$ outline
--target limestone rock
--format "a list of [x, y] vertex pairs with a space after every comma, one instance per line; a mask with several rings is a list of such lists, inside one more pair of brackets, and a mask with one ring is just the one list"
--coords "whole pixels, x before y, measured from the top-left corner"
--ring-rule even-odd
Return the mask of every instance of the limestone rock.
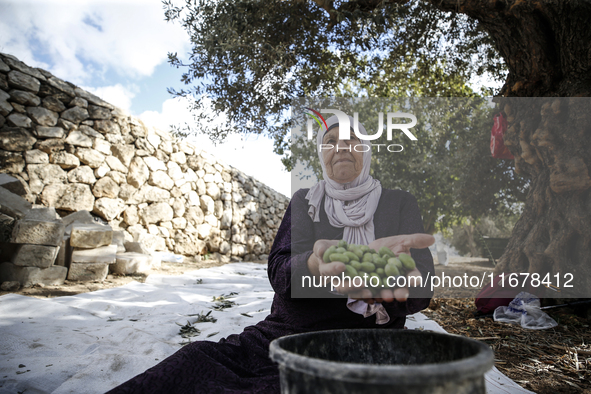
[[124, 253], [126, 250], [124, 245], [126, 241], [126, 237], [125, 236], [126, 232], [124, 231], [113, 231], [112, 244], [117, 246], [117, 253]]
[[42, 194], [42, 200], [45, 204], [53, 206], [57, 209], [68, 211], [88, 210], [89, 211], [93, 209], [95, 199], [90, 189], [89, 185], [77, 183], [65, 185], [55, 184], [46, 186]]
[[189, 234], [186, 234], [181, 232], [177, 232], [174, 239], [175, 243], [174, 250], [175, 253], [185, 255], [191, 256], [203, 254], [207, 253], [207, 248], [205, 242], [201, 240], [195, 238]]
[[89, 92], [79, 88], [75, 88], [75, 95], [85, 99], [86, 100], [90, 103], [95, 105], [104, 107], [112, 110], [114, 107], [110, 104], [93, 94]]
[[133, 198], [137, 191], [137, 189], [132, 186], [128, 184], [125, 183], [120, 186], [120, 190], [119, 197], [120, 198], [125, 201], [128, 201]]
[[23, 220], [28, 220], [51, 221], [61, 221], [60, 217], [56, 212], [55, 208], [51, 207], [46, 207], [39, 205], [34, 205], [31, 210], [26, 213]]
[[136, 206], [132, 205], [127, 207], [127, 208], [124, 212], [124, 219], [127, 224], [131, 226], [132, 226], [138, 223], [139, 221], [138, 211]]
[[74, 224], [78, 223], [79, 224], [95, 224], [95, 219], [93, 215], [87, 210], [81, 210], [72, 213], [62, 218], [62, 222], [66, 227], [66, 231], [65, 233], [69, 235]]
[[28, 192], [28, 185], [23, 181], [21, 177], [16, 178], [7, 174], [0, 173], [0, 187], [5, 189], [12, 193], [13, 193], [19, 196], [25, 196]]
[[180, 180], [184, 178], [184, 175], [181, 168], [180, 167], [177, 163], [170, 161], [166, 164], [168, 169], [167, 174], [175, 181]]
[[174, 211], [174, 216], [177, 217], [183, 217], [184, 214], [186, 210], [185, 204], [182, 198], [175, 198], [172, 207]]
[[94, 139], [99, 139], [103, 140], [105, 139], [103, 135], [93, 129], [93, 128], [86, 125], [84, 123], [89, 121], [84, 121], [78, 128], [81, 132]]
[[44, 138], [57, 138], [61, 139], [65, 136], [65, 132], [63, 128], [59, 127], [55, 127], [37, 126], [35, 130], [35, 133], [37, 137]]
[[[144, 138], [138, 138], [135, 143], [135, 147], [137, 148], [136, 153], [136, 155], [138, 151], [144, 151], [147, 153], [146, 156], [151, 155], [155, 152], [155, 150], [151, 144]], [[150, 167], [150, 169], [154, 171], [148, 162], [145, 163]]]
[[20, 266], [27, 266], [43, 268], [47, 268], [53, 265], [59, 250], [59, 246], [52, 246], [28, 244], [23, 244], [18, 247], [17, 251], [12, 260], [13, 264]]
[[47, 79], [48, 84], [62, 92], [63, 92], [69, 96], [75, 96], [74, 90], [70, 84], [54, 76], [51, 77]]
[[10, 292], [14, 292], [19, 290], [21, 286], [20, 282], [18, 281], [4, 281], [0, 286], [0, 290]]
[[154, 252], [150, 250], [145, 247], [142, 243], [136, 242], [125, 242], [124, 246], [127, 252], [131, 252], [136, 253], [149, 255], [150, 254]]
[[219, 199], [221, 195], [219, 187], [214, 183], [213, 182], [207, 184], [207, 195], [211, 197], [213, 200], [217, 200]]
[[170, 156], [170, 160], [180, 165], [185, 164], [187, 160], [186, 159], [186, 154], [185, 156], [184, 152], [175, 152], [177, 153], [172, 153]]
[[71, 145], [90, 148], [93, 146], [93, 141], [90, 137], [78, 130], [72, 130], [66, 139], [65, 142]]
[[66, 110], [61, 113], [61, 118], [69, 121], [75, 124], [78, 124], [83, 121], [89, 118], [89, 115], [87, 110], [83, 108], [78, 106], [73, 107]]
[[37, 140], [27, 131], [23, 128], [11, 127], [5, 127], [0, 130], [0, 149], [8, 151], [19, 152], [30, 150], [33, 146]]
[[41, 126], [56, 126], [58, 118], [58, 114], [52, 111], [42, 107], [27, 107], [27, 113], [31, 119]]
[[73, 107], [76, 106], [81, 107], [87, 109], [88, 107], [88, 102], [84, 99], [80, 97], [73, 97], [75, 98], [71, 100], [69, 104], [69, 107]]
[[187, 220], [183, 217], [177, 217], [172, 219], [172, 224], [174, 229], [183, 229], [185, 228], [187, 224]]
[[70, 236], [70, 246], [77, 248], [86, 248], [84, 249], [95, 248], [111, 245], [113, 238], [113, 231], [111, 227], [107, 225], [103, 225], [95, 223], [89, 224], [77, 223], [73, 223]]
[[110, 171], [105, 175], [108, 177], [112, 179], [117, 185], [126, 184], [126, 175], [120, 172], [114, 171]]
[[126, 206], [122, 199], [117, 198], [113, 199], [104, 197], [96, 200], [94, 206], [93, 212], [104, 218], [105, 220], [110, 221], [118, 217], [125, 210]]
[[34, 94], [30, 92], [14, 89], [7, 93], [9, 93], [11, 100], [25, 106], [37, 106], [41, 103], [41, 99]]
[[109, 120], [96, 120], [94, 126], [96, 130], [104, 134], [112, 134], [110, 135], [120, 134], [120, 126], [116, 123], [113, 122]]
[[202, 210], [198, 207], [189, 207], [186, 211], [184, 217], [188, 220], [186, 221], [194, 226], [198, 226], [204, 222], [204, 216], [205, 216]]
[[15, 127], [24, 128], [28, 129], [32, 127], [33, 125], [32, 120], [27, 116], [23, 114], [19, 113], [11, 113], [7, 118], [8, 125]]
[[103, 139], [98, 139], [98, 138], [94, 140], [93, 147], [94, 149], [107, 156], [107, 158], [110, 157], [111, 153], [111, 144], [107, 141]]
[[22, 219], [17, 221], [13, 229], [11, 241], [12, 243], [57, 246], [61, 245], [62, 238], [65, 228], [62, 222], [54, 221], [26, 220]]
[[53, 164], [58, 164], [61, 168], [66, 169], [70, 169], [80, 166], [80, 160], [74, 155], [67, 153], [64, 151], [59, 151], [61, 152], [56, 152], [51, 155], [50, 160]]
[[97, 168], [105, 161], [105, 156], [99, 152], [93, 149], [85, 148], [78, 148], [75, 153], [82, 163], [86, 164], [92, 168]]
[[82, 263], [72, 262], [69, 269], [67, 279], [71, 281], [81, 281], [85, 282], [92, 281], [104, 281], [107, 277], [109, 268], [109, 264], [101, 263]]
[[139, 210], [139, 216], [141, 220], [144, 224], [157, 223], [163, 221], [171, 221], [173, 218], [173, 211], [171, 207], [166, 203], [154, 203], [144, 208]]
[[102, 107], [94, 105], [89, 105], [88, 108], [89, 114], [91, 119], [99, 119], [106, 120], [111, 118], [111, 111], [107, 108]]
[[166, 172], [160, 170], [158, 171], [152, 172], [148, 181], [149, 184], [167, 190], [171, 190], [174, 185], [174, 181], [170, 178]]
[[49, 154], [57, 151], [64, 150], [65, 146], [64, 145], [64, 140], [58, 139], [48, 139], [41, 141], [37, 141], [34, 146], [37, 149]]
[[53, 164], [29, 164], [27, 167], [27, 172], [29, 176], [29, 184], [32, 193], [39, 194], [43, 189], [44, 185], [48, 185], [54, 183], [64, 183], [67, 178], [67, 174], [59, 165]]
[[0, 187], [0, 212], [11, 217], [19, 219], [24, 217], [28, 211], [32, 208], [32, 204], [21, 197], [13, 193], [2, 187]]
[[128, 183], [137, 188], [140, 188], [149, 178], [149, 170], [147, 166], [144, 162], [140, 157], [134, 157], [131, 161], [130, 165], [127, 179]]
[[111, 169], [111, 170], [120, 172], [126, 174], [128, 171], [128, 167], [123, 164], [117, 157], [113, 156], [109, 156], [105, 159], [107, 164]]
[[96, 181], [93, 171], [89, 166], [80, 166], [68, 172], [68, 181], [72, 183], [82, 183], [91, 185], [95, 183]]
[[196, 155], [192, 156], [187, 157], [187, 163], [189, 167], [195, 171], [197, 171], [203, 169], [204, 163], [203, 157]]
[[166, 244], [164, 238], [146, 233], [137, 233], [135, 237], [134, 236], [135, 241], [140, 243], [149, 250], [153, 251], [157, 251], [166, 250]]
[[134, 156], [134, 150], [135, 152], [134, 146], [130, 145], [121, 144], [111, 145], [111, 151], [113, 156], [120, 160], [120, 161], [126, 168], [129, 167]]
[[66, 108], [64, 104], [55, 96], [48, 96], [43, 98], [43, 107], [58, 113], [64, 111]]
[[39, 92], [40, 83], [37, 79], [16, 70], [13, 70], [8, 73], [7, 78], [9, 85], [14, 87], [35, 93]]
[[117, 245], [109, 245], [91, 249], [84, 249], [74, 248], [72, 255], [72, 263], [87, 263], [110, 264], [114, 264], [116, 259]]
[[51, 285], [60, 285], [64, 283], [68, 272], [68, 268], [60, 266], [52, 266], [48, 268], [26, 267], [17, 266], [7, 262], [0, 264], [0, 282], [7, 281], [17, 281], [24, 287], [30, 287], [36, 284]]
[[203, 195], [205, 196], [200, 196], [200, 204], [201, 208], [206, 215], [209, 214], [213, 214], [214, 210], [214, 202], [212, 198], [208, 195]]
[[92, 191], [94, 196], [97, 198], [106, 197], [112, 199], [117, 198], [119, 193], [119, 186], [114, 180], [109, 177], [105, 177], [98, 180], [95, 184]]
[[139, 273], [144, 274], [148, 274], [152, 265], [152, 258], [150, 255], [130, 252], [116, 254], [116, 263], [109, 267], [110, 273], [128, 275]]

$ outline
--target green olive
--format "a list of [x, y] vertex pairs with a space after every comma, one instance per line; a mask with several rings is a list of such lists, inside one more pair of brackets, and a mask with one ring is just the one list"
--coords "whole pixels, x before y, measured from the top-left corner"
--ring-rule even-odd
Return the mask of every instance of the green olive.
[[329, 258], [331, 262], [337, 261], [345, 263], [345, 264], [349, 262], [349, 258], [345, 254], [337, 253], [332, 253]]
[[388, 263], [384, 268], [386, 275], [391, 276], [396, 276], [400, 275], [400, 272], [398, 268], [394, 264]]
[[395, 257], [395, 255], [389, 248], [384, 246], [379, 249], [379, 252], [380, 256], [389, 258], [390, 257]]
[[363, 256], [362, 261], [365, 262], [373, 262], [373, 254], [369, 253], [365, 253]]
[[396, 266], [399, 270], [403, 268], [403, 264], [402, 263], [399, 259], [394, 257], [395, 258], [392, 258], [388, 259], [388, 263], [392, 263], [392, 264], [396, 265]]
[[409, 255], [404, 253], [400, 253], [398, 257], [398, 258], [402, 263], [405, 269], [408, 271], [412, 270], [416, 268], [416, 264], [413, 258]]
[[336, 246], [333, 245], [326, 250], [323, 255], [323, 261], [327, 263], [331, 261], [330, 260], [329, 256], [336, 251]]
[[349, 257], [349, 261], [359, 261], [359, 257], [354, 253], [350, 251], [348, 251], [343, 254]]
[[346, 265], [345, 267], [344, 276], [346, 277], [350, 277], [352, 278], [358, 275], [358, 274], [357, 270], [350, 265]]
[[364, 271], [369, 273], [375, 271], [376, 268], [374, 264], [370, 262], [364, 262], [362, 263], [361, 264], [361, 269]]

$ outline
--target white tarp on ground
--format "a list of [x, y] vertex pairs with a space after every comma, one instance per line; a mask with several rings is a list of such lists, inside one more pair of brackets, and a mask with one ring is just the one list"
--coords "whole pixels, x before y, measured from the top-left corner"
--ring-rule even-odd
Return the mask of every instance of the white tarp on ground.
[[[273, 292], [266, 275], [266, 266], [252, 263], [236, 263], [191, 272], [180, 276], [150, 275], [144, 283], [133, 282], [122, 287], [65, 297], [46, 299], [39, 299], [11, 294], [0, 297], [0, 393], [103, 393], [156, 364], [179, 349], [186, 340], [180, 336], [180, 327], [195, 321], [199, 313], [207, 314], [218, 303], [212, 298], [233, 293], [238, 294], [228, 298], [238, 304], [220, 311], [214, 309], [210, 315], [216, 318], [217, 322], [194, 323], [200, 334], [190, 340], [218, 340], [231, 334], [241, 332], [243, 328], [264, 319], [270, 312]], [[530, 393], [493, 368], [486, 376], [488, 393]], [[436, 323], [419, 313], [407, 319], [407, 328], [446, 332]]]

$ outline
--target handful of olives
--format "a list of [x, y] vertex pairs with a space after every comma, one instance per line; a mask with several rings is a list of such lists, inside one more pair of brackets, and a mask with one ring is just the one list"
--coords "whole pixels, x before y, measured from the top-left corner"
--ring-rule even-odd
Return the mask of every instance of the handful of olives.
[[[377, 252], [366, 245], [347, 244], [346, 240], [340, 240], [337, 245], [332, 246], [326, 250], [323, 256], [324, 262], [328, 263], [338, 261], [345, 263], [345, 267], [344, 276], [353, 279], [356, 277], [363, 277], [366, 273], [369, 278], [369, 282], [374, 290], [381, 288], [395, 287], [397, 280], [388, 279], [394, 277], [404, 276], [417, 266], [414, 260], [409, 254], [401, 253], [397, 256], [387, 247], [382, 247]], [[375, 276], [377, 279], [370, 278]]]

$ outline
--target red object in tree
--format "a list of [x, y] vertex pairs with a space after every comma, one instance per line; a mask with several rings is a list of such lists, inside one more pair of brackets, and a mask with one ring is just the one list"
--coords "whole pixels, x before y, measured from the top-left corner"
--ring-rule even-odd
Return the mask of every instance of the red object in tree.
[[507, 129], [507, 121], [505, 117], [502, 113], [500, 113], [494, 116], [494, 124], [491, 131], [491, 140], [490, 145], [491, 153], [494, 158], [503, 159], [514, 159], [514, 157], [504, 143], [504, 135]]

